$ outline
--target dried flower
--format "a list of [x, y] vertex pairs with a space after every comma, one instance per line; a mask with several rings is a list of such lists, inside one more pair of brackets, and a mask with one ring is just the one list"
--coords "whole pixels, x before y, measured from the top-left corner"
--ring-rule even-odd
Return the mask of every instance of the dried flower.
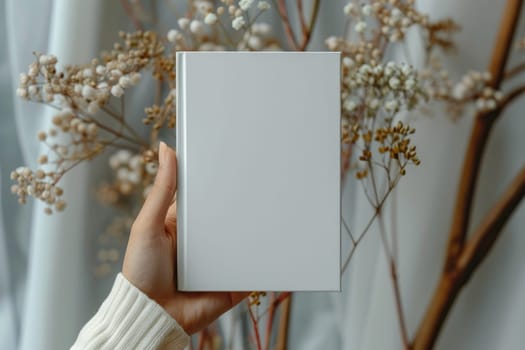
[[190, 30], [193, 34], [197, 36], [201, 36], [203, 35], [205, 31], [203, 22], [202, 22], [198, 20], [192, 20], [190, 24]]
[[205, 23], [209, 25], [212, 25], [216, 23], [218, 19], [217, 15], [213, 13], [209, 13], [205, 16], [204, 20], [204, 24]]
[[262, 297], [266, 296], [266, 292], [251, 292], [249, 296], [249, 304], [250, 306], [255, 305], [257, 306], [261, 304], [260, 299]]
[[366, 22], [362, 21], [359, 21], [355, 26], [355, 28], [356, 32], [360, 33], [364, 32], [367, 26]]
[[245, 11], [249, 9], [252, 5], [254, 1], [255, 0], [240, 0], [239, 2], [239, 6], [241, 10]]
[[348, 15], [350, 15], [352, 11], [353, 9], [354, 11], [354, 4], [351, 2], [349, 2], [349, 3], [345, 5], [343, 9], [345, 14]]
[[245, 24], [245, 22], [244, 17], [240, 16], [236, 17], [235, 17], [232, 22], [232, 28], [236, 30], [240, 30]]
[[178, 24], [179, 26], [182, 30], [186, 30], [188, 29], [190, 24], [190, 20], [186, 18], [183, 17], [178, 20]]
[[269, 10], [271, 6], [270, 5], [267, 1], [259, 1], [257, 5], [258, 9], [262, 11], [264, 11]]

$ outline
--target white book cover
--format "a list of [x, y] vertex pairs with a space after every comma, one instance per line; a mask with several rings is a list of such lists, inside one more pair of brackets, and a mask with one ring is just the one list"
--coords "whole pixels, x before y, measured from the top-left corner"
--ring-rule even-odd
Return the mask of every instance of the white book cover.
[[305, 53], [291, 52], [178, 52], [176, 57], [178, 189], [177, 200], [177, 269], [178, 289], [185, 291], [248, 291], [255, 290], [296, 291], [340, 291], [340, 220], [341, 216], [340, 183], [340, 53], [318, 52]]

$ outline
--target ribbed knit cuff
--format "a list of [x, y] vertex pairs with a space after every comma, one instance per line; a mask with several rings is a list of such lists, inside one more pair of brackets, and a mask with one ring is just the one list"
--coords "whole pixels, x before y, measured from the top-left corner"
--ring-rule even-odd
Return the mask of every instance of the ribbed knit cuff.
[[189, 343], [189, 337], [178, 323], [160, 306], [128, 281], [120, 272], [117, 276], [111, 292], [92, 319], [84, 326], [79, 335], [77, 340], [71, 349], [75, 350], [84, 349], [137, 349], [152, 350], [160, 347], [181, 350]]

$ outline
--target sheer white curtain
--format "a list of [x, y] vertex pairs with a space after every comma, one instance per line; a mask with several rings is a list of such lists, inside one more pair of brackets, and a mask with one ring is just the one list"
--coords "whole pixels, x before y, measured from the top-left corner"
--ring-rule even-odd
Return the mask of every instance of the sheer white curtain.
[[[92, 269], [96, 235], [108, 222], [108, 214], [99, 208], [91, 194], [94, 180], [100, 171], [97, 165], [77, 168], [64, 182], [69, 204], [66, 214], [45, 216], [39, 203], [22, 209], [9, 194], [9, 170], [23, 163], [33, 165], [40, 148], [34, 135], [48, 123], [45, 108], [13, 98], [19, 74], [32, 59], [31, 51], [53, 52], [65, 63], [86, 62], [117, 38], [116, 31], [126, 28], [126, 19], [117, 1], [89, 0], [6, 0], [2, 4], [1, 45], [9, 49], [0, 51], [1, 133], [0, 172], [2, 192], [0, 218], [0, 349], [67, 349], [82, 325], [96, 309], [110, 286], [111, 278], [101, 280], [93, 278]], [[444, 245], [452, 211], [456, 183], [472, 120], [467, 116], [455, 123], [436, 111], [434, 117], [420, 117], [414, 124], [417, 130], [415, 138], [423, 165], [410, 171], [395, 193], [393, 204], [388, 207], [387, 224], [394, 218], [398, 228], [401, 289], [409, 332], [414, 332], [429, 299], [442, 266]], [[388, 270], [379, 241], [377, 227], [373, 227], [344, 275], [343, 293], [298, 293], [293, 304], [290, 348], [295, 349], [402, 349]], [[523, 204], [509, 223], [493, 251], [460, 296], [439, 339], [437, 349], [516, 349], [525, 343], [525, 335], [521, 329], [525, 323], [525, 275], [522, 268], [525, 264], [525, 237], [521, 229], [525, 223], [525, 210]], [[504, 2], [487, 0], [422, 0], [419, 5], [434, 17], [452, 16], [462, 24], [463, 32], [458, 35], [460, 50], [447, 67], [457, 74], [469, 68], [482, 70], [486, 67]], [[490, 140], [476, 199], [474, 222], [478, 222], [513, 175], [525, 161], [525, 121], [521, 116], [522, 103], [516, 103], [498, 123]], [[328, 35], [342, 33], [344, 0], [322, 1], [317, 31], [311, 49], [323, 49], [322, 40]], [[371, 215], [369, 206], [355, 182], [350, 180], [345, 191], [344, 204], [345, 217], [355, 231], [362, 229]], [[147, 96], [147, 90], [136, 91], [138, 96]], [[344, 240], [343, 257], [349, 247]], [[187, 2], [180, 1], [176, 4], [183, 8]]]

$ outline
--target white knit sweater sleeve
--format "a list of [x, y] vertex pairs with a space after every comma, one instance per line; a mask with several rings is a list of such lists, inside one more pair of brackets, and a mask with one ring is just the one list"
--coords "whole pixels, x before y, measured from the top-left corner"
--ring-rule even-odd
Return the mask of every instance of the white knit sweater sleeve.
[[189, 341], [189, 337], [178, 323], [160, 306], [128, 281], [123, 275], [119, 273], [110, 293], [97, 312], [81, 330], [76, 341], [70, 350], [107, 349], [138, 349], [143, 350], [164, 349], [183, 350]]

